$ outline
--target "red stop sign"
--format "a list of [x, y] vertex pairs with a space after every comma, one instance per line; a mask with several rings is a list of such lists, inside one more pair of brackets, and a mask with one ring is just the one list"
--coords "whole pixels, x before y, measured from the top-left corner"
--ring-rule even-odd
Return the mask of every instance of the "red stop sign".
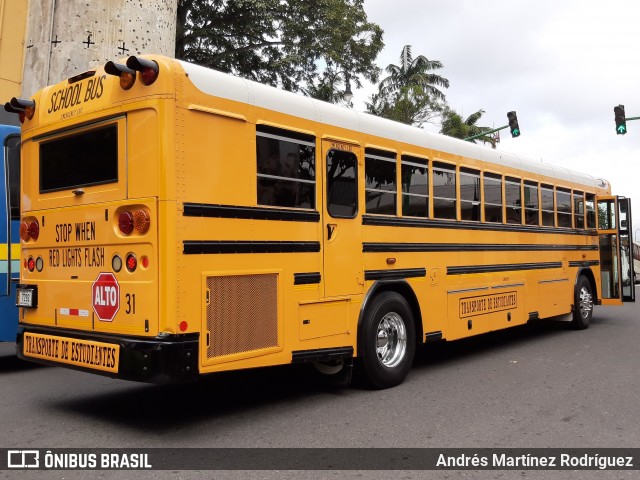
[[92, 302], [94, 311], [100, 320], [105, 321], [112, 321], [119, 309], [120, 297], [119, 285], [115, 276], [111, 273], [100, 273], [92, 286]]

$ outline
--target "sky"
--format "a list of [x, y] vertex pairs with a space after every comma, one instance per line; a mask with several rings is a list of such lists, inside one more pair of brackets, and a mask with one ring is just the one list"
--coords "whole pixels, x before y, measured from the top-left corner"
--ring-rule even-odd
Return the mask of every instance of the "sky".
[[[364, 7], [369, 19], [383, 28], [385, 47], [376, 62], [383, 69], [390, 63], [399, 64], [403, 45], [411, 45], [413, 56], [421, 55], [443, 63], [444, 68], [436, 72], [450, 81], [450, 87], [444, 90], [448, 104], [464, 117], [482, 108], [486, 112], [477, 125], [499, 127], [507, 124], [506, 112], [516, 110], [522, 135], [512, 139], [507, 129], [502, 131], [498, 149], [610, 180], [614, 194], [632, 198], [633, 228], [640, 242], [640, 189], [636, 186], [640, 180], [640, 120], [627, 122], [627, 135], [616, 135], [613, 107], [623, 103], [627, 117], [640, 116], [640, 0], [537, 0], [533, 2], [509, 2], [501, 0], [365, 0]], [[354, 92], [354, 107], [360, 111], [375, 88], [370, 86]], [[437, 127], [426, 125], [425, 129], [437, 131]]]

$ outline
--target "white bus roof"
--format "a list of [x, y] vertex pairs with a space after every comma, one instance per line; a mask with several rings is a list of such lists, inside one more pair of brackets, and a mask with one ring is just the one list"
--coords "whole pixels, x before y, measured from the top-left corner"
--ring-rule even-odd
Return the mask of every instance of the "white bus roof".
[[513, 154], [496, 150], [459, 139], [435, 133], [344, 107], [317, 100], [190, 63], [179, 61], [192, 82], [198, 89], [210, 95], [240, 102], [302, 118], [422, 147], [518, 169], [522, 171], [553, 177], [559, 180], [599, 188], [607, 188], [609, 184], [606, 180], [543, 162], [539, 162]]

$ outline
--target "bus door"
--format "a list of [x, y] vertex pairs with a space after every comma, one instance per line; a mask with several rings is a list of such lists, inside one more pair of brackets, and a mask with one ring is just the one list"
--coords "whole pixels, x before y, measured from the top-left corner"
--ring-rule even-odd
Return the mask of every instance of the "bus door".
[[601, 291], [602, 303], [606, 305], [620, 305], [624, 301], [635, 301], [633, 262], [631, 244], [631, 237], [632, 227], [631, 222], [630, 199], [623, 197], [603, 196], [597, 198], [599, 247], [600, 253]]
[[633, 232], [631, 210], [631, 200], [624, 197], [618, 197], [618, 203], [620, 222], [619, 221], [620, 242], [621, 250], [620, 254], [621, 258], [621, 271], [622, 293], [623, 301], [628, 302], [635, 302], [635, 291], [634, 282], [635, 276], [634, 269], [632, 241], [632, 236]]
[[358, 175], [364, 174], [358, 164], [361, 147], [341, 142], [322, 140], [322, 164], [324, 185], [323, 192], [323, 269], [324, 297], [334, 297], [362, 293], [363, 289], [362, 231], [358, 201]]

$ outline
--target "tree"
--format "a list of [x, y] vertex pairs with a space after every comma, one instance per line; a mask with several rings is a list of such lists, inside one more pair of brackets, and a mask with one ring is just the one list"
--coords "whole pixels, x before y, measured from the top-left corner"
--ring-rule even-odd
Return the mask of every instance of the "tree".
[[389, 76], [382, 80], [380, 84], [380, 91], [387, 93], [394, 92], [404, 87], [420, 87], [426, 95], [437, 101], [445, 101], [445, 96], [437, 87], [449, 88], [449, 82], [446, 78], [431, 72], [435, 70], [443, 68], [443, 64], [439, 61], [435, 60], [429, 60], [422, 55], [413, 58], [411, 50], [411, 45], [405, 45], [402, 50], [399, 65], [389, 64], [385, 69]]
[[327, 85], [322, 86], [323, 72], [328, 72], [334, 77], [330, 85], [336, 91], [348, 78], [357, 87], [361, 86], [360, 76], [372, 82], [378, 81], [379, 69], [373, 62], [383, 46], [381, 28], [368, 20], [363, 8], [364, 0], [318, 0], [311, 2], [304, 0], [178, 0], [176, 58], [182, 59], [292, 91], [327, 91]]
[[371, 96], [370, 102], [365, 102], [367, 111], [372, 114], [385, 118], [403, 123], [420, 127], [426, 122], [430, 121], [438, 115], [442, 108], [441, 104], [433, 100], [421, 87], [414, 86], [412, 87], [403, 87], [392, 93], [386, 93], [380, 89], [378, 93]]
[[[481, 127], [476, 124], [485, 112], [481, 109], [473, 113], [463, 120], [462, 116], [449, 107], [445, 107], [442, 114], [442, 124], [440, 133], [457, 138], [464, 139], [493, 129], [490, 127]], [[474, 143], [478, 140], [485, 143], [490, 143], [494, 149], [496, 145], [496, 139], [490, 135], [486, 135], [470, 141]]]
[[429, 60], [421, 55], [413, 59], [410, 45], [406, 45], [402, 50], [399, 65], [389, 64], [385, 70], [389, 75], [381, 81], [378, 87], [378, 93], [372, 95], [370, 102], [366, 103], [366, 108], [369, 113], [411, 125], [420, 126], [424, 123], [433, 119], [442, 111], [445, 97], [438, 87], [448, 88], [450, 82], [445, 78], [432, 72], [443, 67], [442, 63], [436, 60]]

